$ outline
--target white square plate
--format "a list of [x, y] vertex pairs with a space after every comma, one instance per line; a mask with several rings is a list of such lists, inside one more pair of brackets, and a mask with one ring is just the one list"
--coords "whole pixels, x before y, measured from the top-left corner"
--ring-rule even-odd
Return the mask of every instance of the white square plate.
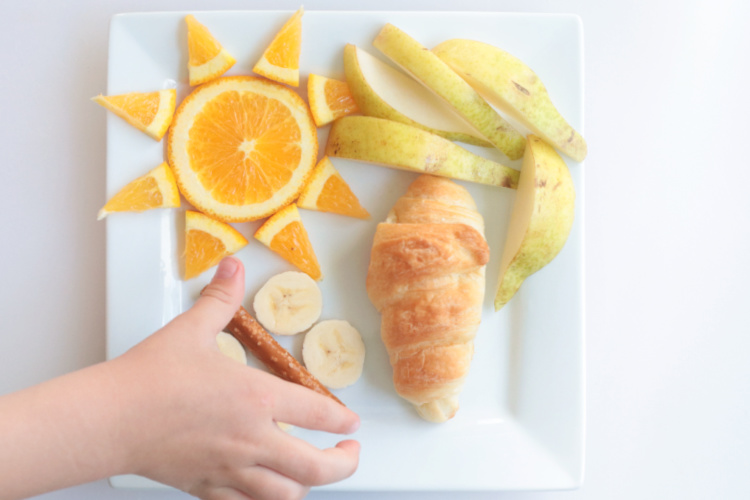
[[[519, 490], [568, 489], [580, 486], [583, 474], [584, 412], [583, 232], [583, 166], [567, 159], [577, 190], [576, 221], [566, 246], [552, 263], [528, 279], [514, 299], [497, 314], [492, 307], [501, 253], [515, 191], [465, 183], [484, 215], [491, 252], [482, 325], [477, 336], [473, 364], [461, 398], [461, 408], [454, 420], [438, 425], [424, 422], [393, 391], [389, 361], [379, 338], [380, 318], [366, 296], [365, 279], [374, 229], [417, 174], [337, 159], [333, 162], [373, 217], [367, 221], [308, 211], [300, 211], [323, 270], [324, 319], [345, 318], [361, 331], [368, 353], [363, 376], [359, 383], [335, 393], [362, 418], [361, 428], [354, 437], [362, 443], [360, 468], [350, 479], [321, 489], [340, 490]], [[582, 131], [583, 107], [582, 25], [576, 16], [463, 12], [307, 12], [303, 19], [300, 94], [305, 97], [306, 76], [311, 72], [343, 80], [342, 47], [350, 42], [385, 60], [370, 43], [386, 21], [395, 24], [429, 48], [452, 37], [475, 39], [501, 47], [525, 61], [545, 83], [556, 106], [578, 131]], [[107, 220], [107, 356], [119, 355], [189, 307], [214, 270], [188, 282], [180, 280], [179, 255], [182, 250], [183, 209], [112, 215]], [[185, 12], [116, 15], [111, 21], [108, 94], [176, 87], [179, 101], [188, 93]], [[248, 74], [270, 39], [292, 12], [264, 11], [194, 12], [238, 61], [228, 74]], [[112, 115], [108, 116], [107, 196], [162, 162], [165, 156], [165, 141], [158, 143]], [[247, 308], [252, 312], [252, 296], [269, 277], [292, 267], [251, 237], [259, 222], [234, 224], [251, 242], [237, 254], [247, 268]], [[295, 434], [321, 447], [333, 446], [339, 437], [295, 428]], [[117, 476], [110, 481], [116, 487], [152, 487], [158, 484], [135, 476]], [[511, 163], [489, 149], [467, 147], [473, 151], [520, 168], [520, 161]], [[302, 338], [280, 340], [299, 359]], [[321, 152], [326, 142], [327, 127], [319, 135]]]

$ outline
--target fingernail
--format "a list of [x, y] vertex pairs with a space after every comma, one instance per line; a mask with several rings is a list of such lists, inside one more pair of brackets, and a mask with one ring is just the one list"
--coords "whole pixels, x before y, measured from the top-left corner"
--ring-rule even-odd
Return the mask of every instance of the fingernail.
[[239, 267], [239, 264], [236, 258], [230, 257], [225, 257], [219, 264], [217, 270], [215, 274], [215, 278], [221, 279], [225, 279], [233, 277], [236, 273]]
[[359, 418], [357, 418], [355, 422], [351, 425], [349, 429], [348, 434], [351, 434], [357, 431], [360, 427], [360, 423], [361, 423]]

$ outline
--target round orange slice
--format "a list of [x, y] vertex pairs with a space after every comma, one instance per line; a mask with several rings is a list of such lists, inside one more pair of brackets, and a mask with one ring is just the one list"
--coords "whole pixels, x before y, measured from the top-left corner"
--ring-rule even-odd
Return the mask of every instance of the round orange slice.
[[291, 204], [270, 217], [255, 233], [255, 238], [315, 280], [322, 280], [322, 273], [307, 232], [303, 224], [296, 205]]
[[175, 115], [168, 139], [168, 157], [181, 191], [188, 201], [201, 211], [225, 222], [253, 221], [268, 216], [295, 199], [315, 165], [318, 150], [317, 132], [308, 107], [298, 95], [287, 87], [258, 77], [235, 76], [220, 78], [197, 88], [182, 102]]
[[317, 165], [299, 196], [296, 203], [299, 208], [335, 213], [362, 219], [367, 219], [370, 215], [361, 205], [349, 186], [326, 155]]
[[130, 182], [111, 198], [98, 213], [98, 221], [113, 212], [139, 212], [156, 208], [172, 208], [180, 206], [180, 197], [175, 178], [167, 163], [164, 162], [146, 174]]
[[342, 116], [345, 116], [359, 111], [358, 107], [352, 95], [347, 82], [337, 80], [314, 74], [308, 75], [308, 100], [313, 117], [317, 126], [321, 127], [329, 123]]
[[233, 66], [236, 61], [218, 41], [204, 25], [197, 21], [193, 15], [187, 15], [185, 19], [188, 32], [188, 62], [189, 82], [192, 87], [212, 80], [220, 76]]
[[166, 89], [152, 92], [133, 92], [109, 96], [99, 95], [91, 99], [127, 122], [147, 134], [157, 141], [161, 140], [172, 122], [176, 104], [176, 89]]
[[195, 277], [219, 263], [225, 256], [233, 254], [248, 244], [248, 240], [231, 226], [195, 211], [187, 211], [185, 227], [185, 271], [184, 275], [186, 280]]
[[302, 18], [305, 9], [300, 8], [281, 28], [262, 55], [260, 59], [253, 68], [254, 72], [275, 81], [297, 87], [299, 83], [299, 62], [301, 46]]

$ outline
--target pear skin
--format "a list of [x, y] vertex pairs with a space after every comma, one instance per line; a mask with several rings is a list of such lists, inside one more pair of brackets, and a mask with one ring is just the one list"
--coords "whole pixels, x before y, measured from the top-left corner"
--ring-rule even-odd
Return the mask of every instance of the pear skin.
[[469, 126], [443, 101], [406, 74], [396, 69], [353, 44], [347, 44], [344, 49], [344, 67], [347, 83], [354, 99], [362, 114], [396, 121], [418, 127], [450, 140], [486, 147], [494, 147]]
[[485, 98], [503, 112], [516, 119], [535, 134], [575, 161], [580, 162], [584, 160], [587, 154], [587, 146], [585, 140], [562, 116], [552, 102], [546, 88], [539, 77], [525, 63], [503, 50], [485, 43], [468, 40], [455, 39], [444, 42], [433, 48], [432, 52], [460, 75]]
[[517, 131], [460, 76], [432, 52], [398, 28], [387, 23], [373, 41], [373, 45], [400, 67], [450, 105], [470, 125], [511, 160], [522, 158], [526, 139]]
[[558, 153], [540, 138], [530, 134], [527, 139], [527, 144], [514, 204], [500, 265], [499, 283], [494, 303], [496, 311], [500, 310], [518, 291], [525, 279], [551, 262], [565, 245], [574, 221], [575, 189], [568, 167]]
[[374, 117], [360, 116], [346, 116], [334, 121], [329, 134], [325, 154], [330, 157], [336, 157], [373, 163], [403, 170], [429, 174], [461, 180], [514, 189], [518, 184], [519, 171], [476, 155], [448, 140], [419, 128], [394, 121]]

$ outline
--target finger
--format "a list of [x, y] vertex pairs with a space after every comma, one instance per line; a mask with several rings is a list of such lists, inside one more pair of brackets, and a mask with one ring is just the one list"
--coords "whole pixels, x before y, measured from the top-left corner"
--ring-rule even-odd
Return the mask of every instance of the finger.
[[267, 447], [261, 461], [262, 464], [288, 477], [305, 486], [318, 486], [340, 481], [352, 475], [356, 470], [358, 466], [360, 447], [358, 441], [348, 440], [338, 443], [336, 447], [323, 450], [317, 448], [303, 440], [286, 434], [279, 442], [279, 446]]
[[274, 420], [313, 430], [318, 430], [340, 434], [351, 434], [359, 428], [360, 422], [358, 415], [348, 408], [326, 396], [320, 394], [305, 387], [274, 377], [274, 405], [272, 410]]
[[360, 452], [361, 447], [359, 441], [348, 439], [350, 440], [345, 440], [337, 443], [336, 447], [339, 448], [344, 449], [346, 452], [354, 454], [358, 457]]
[[244, 267], [241, 261], [234, 257], [226, 257], [221, 261], [211, 282], [204, 288], [195, 304], [187, 311], [175, 320], [196, 331], [209, 334], [211, 339], [227, 325], [240, 306], [244, 297]]
[[237, 475], [233, 487], [240, 491], [245, 495], [255, 500], [278, 499], [276, 498], [291, 499], [302, 499], [307, 495], [309, 488], [280, 473], [260, 465], [256, 465], [241, 470]]

